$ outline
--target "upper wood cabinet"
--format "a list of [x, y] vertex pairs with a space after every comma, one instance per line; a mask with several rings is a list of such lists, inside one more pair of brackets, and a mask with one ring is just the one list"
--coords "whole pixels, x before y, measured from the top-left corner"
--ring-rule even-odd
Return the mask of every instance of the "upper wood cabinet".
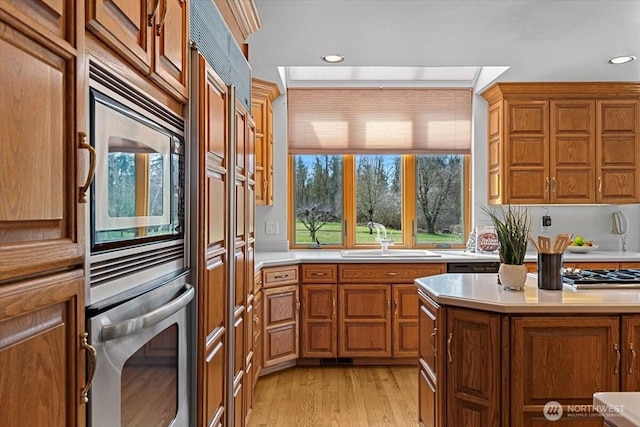
[[189, 26], [189, 8], [186, 0], [87, 0], [86, 27], [106, 45], [115, 51], [164, 90], [179, 101], [183, 103], [187, 101], [188, 50]]
[[272, 103], [280, 94], [277, 84], [257, 79], [252, 79], [252, 112], [255, 122], [255, 199], [257, 205], [273, 205], [273, 114]]
[[10, 0], [0, 2], [0, 94], [0, 109], [3, 122], [0, 149], [0, 192], [2, 199], [0, 210], [0, 282], [82, 264], [84, 251], [83, 222], [77, 212], [79, 197], [78, 182], [85, 179], [81, 160], [88, 159], [88, 152], [79, 148], [86, 140], [82, 133], [84, 129], [84, 83], [79, 81], [78, 70], [84, 68], [84, 29], [76, 26], [76, 16], [83, 16], [84, 10], [81, 1], [32, 1]]
[[488, 114], [488, 201], [493, 204], [508, 203], [516, 204], [557, 203], [636, 203], [640, 201], [640, 177], [638, 173], [640, 150], [640, 85], [611, 83], [533, 84], [506, 83], [495, 85], [482, 94], [489, 103]]

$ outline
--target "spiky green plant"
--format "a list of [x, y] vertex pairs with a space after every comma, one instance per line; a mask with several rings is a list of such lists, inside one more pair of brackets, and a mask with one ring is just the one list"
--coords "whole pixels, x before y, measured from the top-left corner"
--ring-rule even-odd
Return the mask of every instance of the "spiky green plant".
[[492, 222], [500, 244], [500, 255], [502, 263], [517, 265], [523, 264], [527, 248], [527, 239], [531, 229], [531, 216], [529, 210], [523, 207], [507, 205], [505, 206], [500, 205], [491, 208], [483, 207], [483, 211], [489, 216]]

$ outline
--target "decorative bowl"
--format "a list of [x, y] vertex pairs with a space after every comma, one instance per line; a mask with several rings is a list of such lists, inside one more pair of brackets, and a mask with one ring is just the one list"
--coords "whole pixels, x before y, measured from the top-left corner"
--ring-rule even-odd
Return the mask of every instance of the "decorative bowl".
[[587, 253], [593, 251], [595, 251], [598, 247], [598, 245], [586, 246], [584, 246], [570, 245], [566, 247], [567, 252], [578, 253]]

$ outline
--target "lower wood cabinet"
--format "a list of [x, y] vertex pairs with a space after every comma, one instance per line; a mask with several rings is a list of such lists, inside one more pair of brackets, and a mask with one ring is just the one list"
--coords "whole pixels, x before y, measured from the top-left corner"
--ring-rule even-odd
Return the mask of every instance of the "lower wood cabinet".
[[264, 320], [263, 367], [267, 368], [291, 361], [295, 362], [299, 354], [299, 332], [298, 313], [300, 306], [298, 285], [289, 285], [263, 289], [264, 309]]
[[339, 326], [338, 343], [338, 357], [391, 357], [392, 353], [391, 340], [391, 286], [384, 284], [360, 285], [339, 284], [338, 289], [338, 304], [339, 308], [338, 321]]
[[314, 358], [338, 358], [337, 343], [338, 330], [337, 315], [337, 284], [332, 284], [300, 284], [301, 294], [301, 318], [300, 322], [301, 332], [301, 357]]
[[570, 416], [574, 407], [588, 408], [592, 403], [594, 393], [604, 391], [640, 391], [640, 367], [636, 354], [640, 341], [640, 315], [612, 315], [576, 314], [540, 315], [518, 314], [508, 315], [451, 306], [440, 306], [423, 293], [419, 293], [419, 426], [491, 426], [534, 427], [550, 425], [543, 411], [547, 402], [556, 401], [562, 405], [565, 415], [551, 424], [555, 427], [598, 427], [603, 425], [603, 419], [593, 413]]
[[81, 391], [85, 385], [84, 370], [86, 356], [82, 349], [81, 334], [84, 330], [84, 275], [82, 269], [0, 286], [0, 394], [0, 424], [4, 426], [73, 426], [85, 424], [85, 406], [82, 402]]

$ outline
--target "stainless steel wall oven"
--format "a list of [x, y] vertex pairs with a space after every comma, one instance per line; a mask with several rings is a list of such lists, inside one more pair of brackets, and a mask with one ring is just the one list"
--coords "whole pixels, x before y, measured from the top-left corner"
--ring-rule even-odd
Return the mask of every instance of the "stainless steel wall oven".
[[188, 190], [184, 120], [140, 90], [101, 65], [90, 60], [89, 116], [90, 144], [94, 152], [95, 175], [90, 191], [90, 202], [85, 215], [88, 231], [86, 268], [88, 272], [86, 299], [86, 309], [90, 343], [96, 348], [96, 368], [88, 403], [88, 423], [90, 427], [144, 427], [148, 426], [189, 427], [192, 411], [190, 397], [191, 380], [189, 376], [192, 354], [191, 302], [195, 292], [190, 284], [187, 258], [188, 232], [185, 221], [189, 209], [185, 195]]

